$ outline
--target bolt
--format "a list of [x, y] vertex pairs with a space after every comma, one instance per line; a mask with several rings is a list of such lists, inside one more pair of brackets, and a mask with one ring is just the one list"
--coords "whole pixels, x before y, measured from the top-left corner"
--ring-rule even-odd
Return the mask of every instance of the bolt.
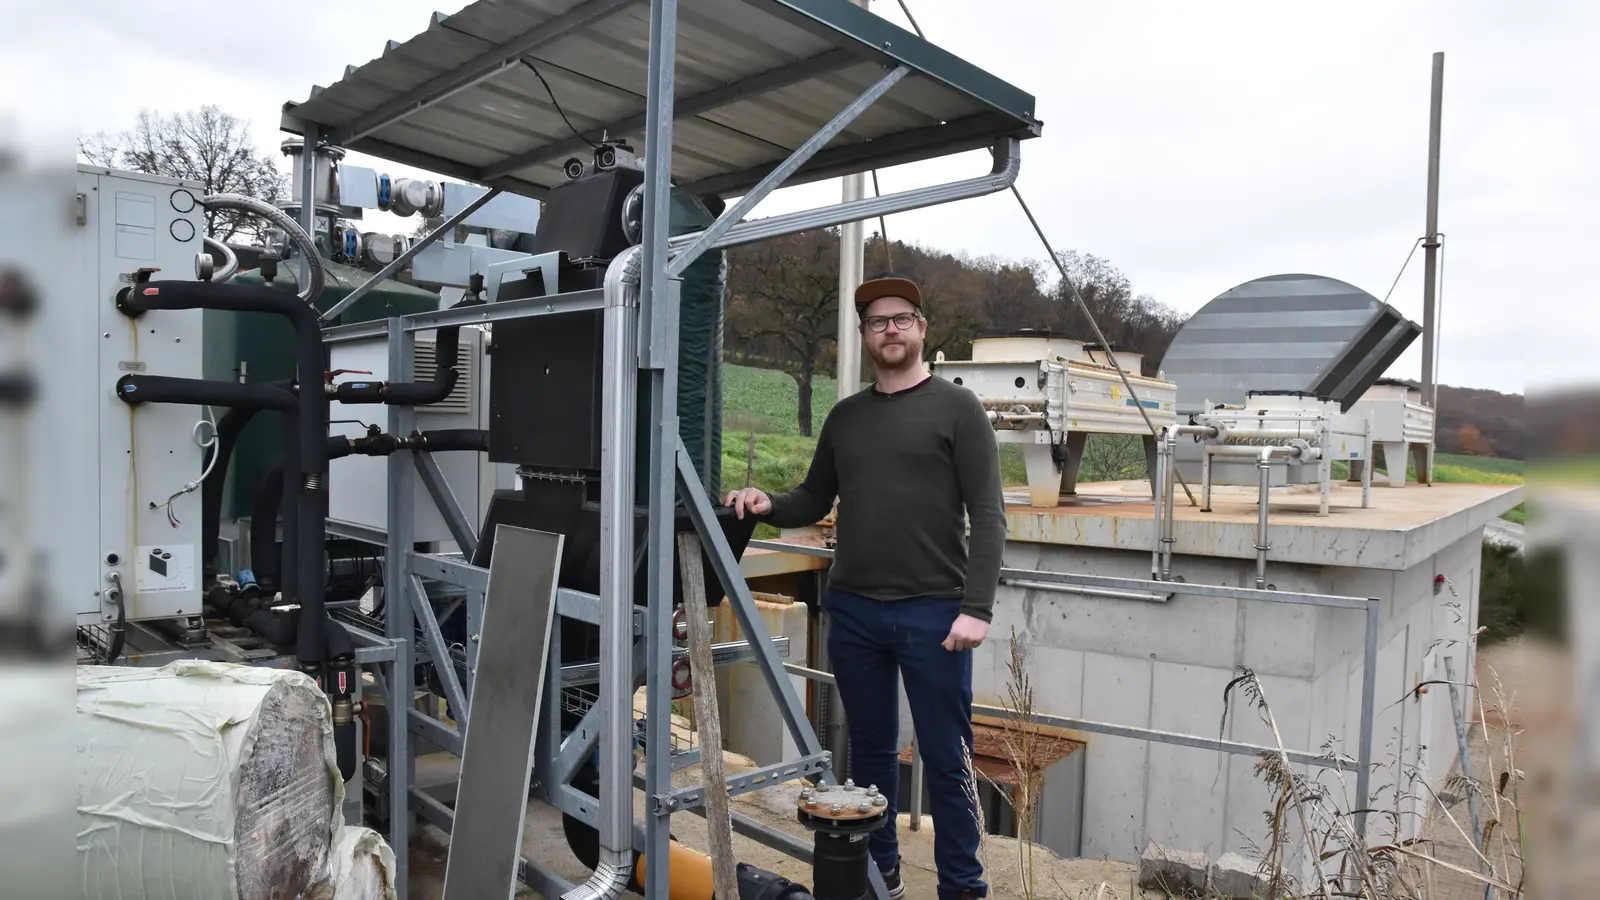
[[817, 800], [813, 797], [805, 797], [803, 800], [804, 807], [808, 809], [814, 809], [818, 804]]
[[872, 806], [877, 807], [887, 807], [887, 798], [880, 794], [874, 796], [871, 801]]
[[858, 812], [866, 813], [871, 812], [872, 806], [869, 802], [864, 801], [857, 805]]
[[852, 779], [847, 779], [844, 785], [844, 790], [847, 792], [851, 792], [857, 789]]
[[843, 812], [843, 808], [842, 804], [834, 803], [830, 808], [830, 812], [834, 814], [839, 814]]

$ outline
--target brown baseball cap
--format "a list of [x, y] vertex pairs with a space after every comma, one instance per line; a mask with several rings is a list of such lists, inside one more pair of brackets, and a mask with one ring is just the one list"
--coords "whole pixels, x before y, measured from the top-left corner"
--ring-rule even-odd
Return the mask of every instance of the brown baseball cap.
[[881, 273], [863, 282], [855, 291], [855, 302], [859, 317], [864, 314], [865, 308], [877, 299], [891, 296], [904, 298], [920, 310], [922, 303], [922, 296], [918, 285], [908, 278], [890, 273]]

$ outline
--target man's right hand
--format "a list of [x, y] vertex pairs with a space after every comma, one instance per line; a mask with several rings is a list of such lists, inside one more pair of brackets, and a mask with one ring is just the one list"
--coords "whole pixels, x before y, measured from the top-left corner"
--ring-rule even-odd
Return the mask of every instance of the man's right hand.
[[757, 488], [745, 488], [729, 492], [723, 505], [733, 507], [738, 518], [743, 519], [746, 511], [758, 516], [769, 514], [773, 506], [767, 494]]

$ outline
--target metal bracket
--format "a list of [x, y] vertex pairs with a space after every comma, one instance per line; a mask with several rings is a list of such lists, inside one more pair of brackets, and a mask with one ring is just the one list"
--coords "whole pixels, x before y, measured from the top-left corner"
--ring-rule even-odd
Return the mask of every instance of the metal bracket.
[[524, 274], [538, 269], [541, 273], [545, 295], [552, 296], [559, 293], [559, 251], [555, 251], [492, 264], [484, 267], [482, 271], [485, 285], [485, 300], [489, 303], [498, 302], [500, 289], [507, 274]]
[[[832, 770], [832, 755], [828, 750], [797, 759], [763, 767], [728, 778], [728, 793], [731, 797], [796, 779], [810, 779], [815, 776]], [[697, 785], [678, 789], [666, 794], [658, 794], [652, 798], [656, 815], [689, 810], [705, 802], [704, 785]]]

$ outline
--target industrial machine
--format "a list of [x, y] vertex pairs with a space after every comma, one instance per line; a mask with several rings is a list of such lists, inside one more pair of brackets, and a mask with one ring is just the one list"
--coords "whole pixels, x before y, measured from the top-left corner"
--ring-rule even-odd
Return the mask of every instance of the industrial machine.
[[934, 374], [973, 391], [982, 401], [999, 443], [1020, 445], [1025, 460], [1031, 507], [1057, 507], [1062, 495], [1074, 495], [1088, 435], [1096, 434], [1139, 436], [1145, 444], [1147, 459], [1153, 463], [1155, 446], [1153, 429], [1174, 423], [1175, 385], [1169, 381], [1140, 375], [1143, 355], [1057, 336], [1045, 331], [1026, 330], [983, 335], [973, 341], [971, 361], [947, 361], [940, 352], [931, 367]]
[[[1351, 409], [1351, 414], [1369, 420], [1373, 453], [1366, 465], [1378, 466], [1379, 455], [1386, 466], [1388, 484], [1393, 487], [1404, 487], [1407, 481], [1408, 459], [1414, 459], [1420, 479], [1427, 484], [1430, 479], [1435, 432], [1435, 413], [1431, 407], [1424, 405], [1420, 388], [1415, 383], [1399, 379], [1380, 378]], [[1351, 480], [1362, 477], [1361, 467], [1353, 464], [1350, 469]]]
[[[1336, 401], [1299, 392], [1249, 391], [1242, 405], [1217, 404], [1194, 422], [1207, 429], [1199, 444], [1204, 455], [1202, 471], [1203, 510], [1210, 511], [1214, 461], [1249, 457], [1249, 448], [1268, 447], [1314, 449], [1316, 453], [1301, 452], [1292, 458], [1298, 463], [1316, 461], [1315, 478], [1319, 487], [1318, 516], [1328, 516], [1332, 482], [1332, 461], [1363, 462], [1371, 458], [1372, 439], [1369, 419], [1358, 414], [1341, 412]], [[1363, 478], [1362, 508], [1370, 503], [1370, 469]], [[1221, 448], [1246, 448], [1243, 452]]]
[[[747, 242], [1006, 190], [1019, 174], [1021, 141], [1040, 134], [1031, 96], [849, 3], [814, 8], [781, 0], [680, 0], [621, 15], [632, 3], [596, 0], [562, 13], [479, 1], [283, 110], [294, 197], [280, 206], [124, 173], [82, 169], [77, 314], [86, 325], [61, 352], [76, 385], [71, 405], [98, 427], [98, 441], [58, 447], [76, 474], [60, 486], [60, 503], [86, 527], [70, 555], [82, 662], [148, 666], [192, 658], [301, 670], [326, 697], [348, 818], [381, 824], [396, 852], [394, 890], [403, 897], [412, 820], [418, 814], [459, 835], [472, 830], [477, 799], [528, 795], [562, 810], [572, 836], [594, 836], [593, 876], [576, 886], [488, 840], [452, 845], [452, 866], [513, 874], [548, 897], [613, 898], [632, 885], [652, 900], [707, 896], [681, 884], [706, 861], [672, 849], [670, 816], [704, 809], [705, 789], [670, 781], [700, 753], [670, 740], [670, 704], [695, 678], [673, 625], [690, 590], [732, 607], [744, 639], [712, 649], [717, 664], [748, 660], [762, 673], [800, 755], [729, 780], [730, 794], [795, 779], [843, 792], [782, 661], [788, 642], [767, 632], [738, 564], [755, 524], [720, 508], [723, 250]], [[989, 148], [993, 166], [965, 180], [746, 222], [750, 209], [776, 187], [978, 149]], [[884, 892], [859, 838], [893, 813], [869, 799], [867, 812], [808, 811], [816, 843], [762, 836], [815, 862], [820, 900], [858, 900]], [[536, 579], [549, 581], [547, 652], [488, 641], [485, 616], [516, 611]], [[497, 746], [496, 730], [459, 724], [526, 717], [526, 691], [500, 691], [512, 660], [540, 674], [534, 736]], [[441, 798], [411, 784], [412, 759], [422, 744], [464, 755], [461, 785]], [[224, 246], [204, 236], [204, 212], [217, 207], [245, 210], [270, 226], [262, 245]], [[1091, 360], [1054, 365], [1085, 393], [1079, 412], [1120, 401]], [[559, 536], [549, 568], [494, 551], [508, 533]], [[744, 865], [745, 897], [802, 900], [814, 892]], [[457, 181], [402, 178], [344, 163], [352, 151], [421, 166]], [[363, 229], [369, 209], [422, 217], [430, 231], [413, 239]], [[531, 763], [492, 768], [487, 782], [466, 779], [470, 763], [502, 750]], [[636, 831], [631, 783], [640, 746], [649, 809]], [[649, 699], [640, 713], [628, 701], [642, 685]], [[516, 837], [516, 821], [487, 833]], [[1064, 438], [1071, 421], [1045, 420]]]

